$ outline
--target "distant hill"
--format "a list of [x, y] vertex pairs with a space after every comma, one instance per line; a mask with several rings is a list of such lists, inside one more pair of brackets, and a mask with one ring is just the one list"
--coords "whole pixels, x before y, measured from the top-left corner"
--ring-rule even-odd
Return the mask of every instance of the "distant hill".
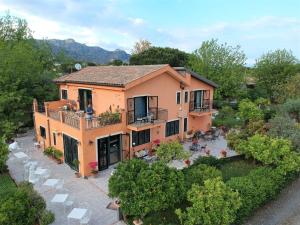
[[61, 40], [55, 39], [49, 39], [45, 41], [47, 41], [55, 54], [59, 53], [63, 50], [66, 55], [76, 60], [80, 61], [91, 62], [99, 64], [105, 64], [110, 62], [115, 59], [121, 60], [128, 63], [130, 56], [131, 55], [122, 50], [117, 49], [113, 51], [109, 51], [97, 46], [88, 46], [84, 44], [79, 43], [72, 39]]

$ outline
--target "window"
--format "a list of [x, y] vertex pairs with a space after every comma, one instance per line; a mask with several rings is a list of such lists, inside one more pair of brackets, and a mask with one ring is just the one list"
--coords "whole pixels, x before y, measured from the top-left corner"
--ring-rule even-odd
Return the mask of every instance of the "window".
[[40, 136], [44, 138], [45, 140], [46, 138], [46, 129], [44, 127], [40, 126]]
[[176, 121], [171, 121], [166, 123], [166, 128], [165, 135], [166, 137], [171, 136], [177, 134], [179, 134], [179, 120], [174, 120]]
[[64, 99], [68, 99], [68, 91], [63, 89], [61, 91], [61, 98]]
[[188, 127], [188, 119], [186, 118], [184, 118], [184, 132], [186, 132], [188, 128], [187, 125]]
[[185, 91], [184, 98], [184, 102], [187, 103], [188, 103], [188, 91]]
[[53, 145], [56, 145], [56, 135], [57, 134], [53, 133]]
[[147, 143], [151, 142], [150, 141], [150, 129], [145, 129], [147, 130], [137, 131], [139, 132], [133, 131], [132, 132], [132, 145], [135, 146], [141, 145]]
[[181, 98], [180, 100], [181, 94], [180, 92], [176, 92], [176, 103], [179, 104], [181, 103]]

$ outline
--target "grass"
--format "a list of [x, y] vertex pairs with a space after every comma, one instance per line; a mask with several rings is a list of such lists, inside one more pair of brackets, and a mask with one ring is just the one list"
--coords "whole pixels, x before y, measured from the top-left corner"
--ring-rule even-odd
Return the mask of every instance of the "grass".
[[253, 162], [245, 160], [238, 160], [236, 161], [229, 161], [223, 164], [220, 169], [222, 173], [223, 179], [224, 181], [228, 181], [231, 177], [238, 177], [247, 175], [250, 171], [258, 167], [258, 165], [253, 163]]
[[7, 174], [6, 173], [4, 174], [0, 174], [0, 202], [7, 198], [8, 196], [14, 192], [15, 192], [16, 188], [17, 188], [14, 182], [11, 177]]

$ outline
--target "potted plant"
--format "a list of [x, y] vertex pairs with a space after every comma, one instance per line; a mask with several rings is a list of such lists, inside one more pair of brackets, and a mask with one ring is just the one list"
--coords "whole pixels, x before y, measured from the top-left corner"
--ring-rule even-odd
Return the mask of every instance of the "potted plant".
[[94, 162], [96, 161], [92, 162], [91, 162], [88, 164], [91, 169], [91, 172], [94, 177], [97, 177], [98, 171], [97, 167], [98, 163], [99, 162]]
[[190, 166], [191, 162], [189, 159], [185, 159], [187, 160], [184, 160], [184, 162], [188, 168]]
[[57, 163], [57, 164], [61, 164], [62, 162], [61, 157], [62, 159], [63, 153], [62, 152], [56, 149], [53, 150], [53, 155]]
[[[79, 167], [80, 161], [78, 159], [74, 159], [73, 161], [73, 165], [77, 168], [78, 168], [79, 171]], [[78, 179], [79, 178], [81, 177], [81, 174], [77, 171], [76, 170], [75, 175]]]
[[227, 152], [224, 148], [223, 151], [222, 149], [220, 153], [222, 158], [225, 158], [227, 156]]

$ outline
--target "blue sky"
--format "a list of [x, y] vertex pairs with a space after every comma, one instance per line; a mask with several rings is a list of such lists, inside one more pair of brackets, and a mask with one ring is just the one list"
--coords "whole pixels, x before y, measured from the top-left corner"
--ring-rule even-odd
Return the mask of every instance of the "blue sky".
[[175, 47], [190, 52], [200, 47], [202, 41], [215, 38], [222, 42], [226, 42], [232, 45], [240, 45], [246, 54], [248, 64], [253, 64], [256, 59], [267, 51], [282, 48], [290, 49], [300, 59], [300, 0], [294, 0], [216, 0], [150, 0], [146, 1], [138, 0], [18, 0], [0, 0], [0, 14], [4, 14], [9, 10], [10, 14], [26, 19], [36, 38], [52, 38], [63, 39], [72, 38], [79, 42], [92, 46], [96, 45], [111, 50], [118, 48], [130, 52], [134, 43], [141, 38], [149, 40], [153, 45]]

